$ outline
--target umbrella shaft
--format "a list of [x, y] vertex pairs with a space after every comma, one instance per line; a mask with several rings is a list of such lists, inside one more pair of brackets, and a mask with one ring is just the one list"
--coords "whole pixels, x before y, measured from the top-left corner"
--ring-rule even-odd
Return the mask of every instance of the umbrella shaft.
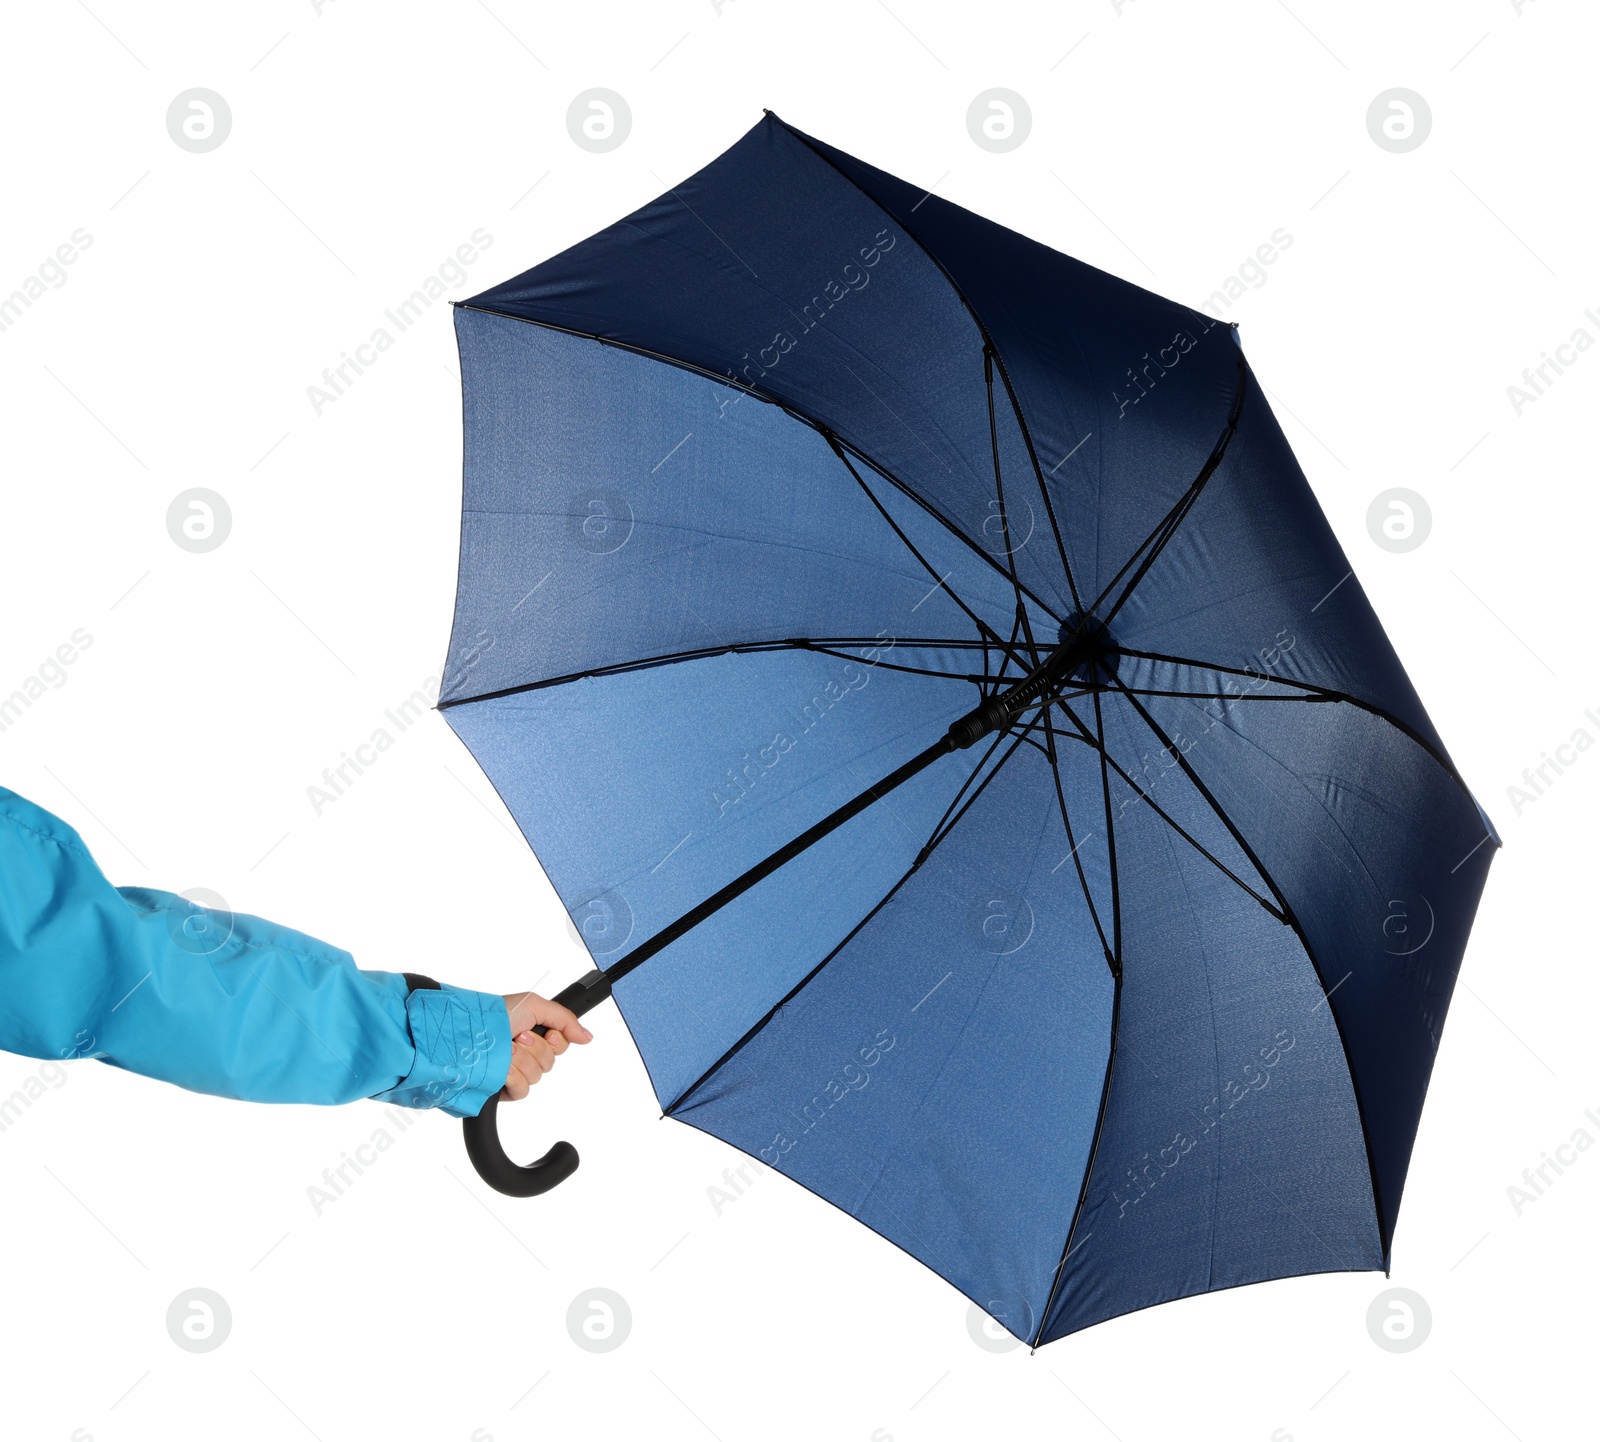
[[947, 735], [952, 748], [968, 749], [986, 735], [1007, 729], [1026, 707], [1058, 688], [1077, 664], [1098, 654], [1100, 643], [1088, 620], [1082, 620], [1066, 638], [1032, 671], [1007, 690], [988, 698], [972, 711], [952, 724]]
[[956, 747], [948, 734], [720, 889], [599, 974], [606, 987], [584, 1006], [585, 1011], [608, 995], [611, 986], [785, 864]]
[[554, 998], [580, 1015], [610, 996], [610, 987], [777, 870], [943, 756], [971, 747], [984, 736], [1008, 728], [1025, 708], [1056, 687], [1088, 652], [1082, 623], [1041, 664], [1006, 691], [989, 698], [950, 725], [946, 735], [702, 901], [611, 966], [592, 971]]

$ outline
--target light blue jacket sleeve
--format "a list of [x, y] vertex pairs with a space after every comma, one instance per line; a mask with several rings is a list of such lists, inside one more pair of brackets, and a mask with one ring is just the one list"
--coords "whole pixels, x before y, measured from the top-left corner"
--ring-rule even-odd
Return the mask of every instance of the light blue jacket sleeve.
[[110, 885], [72, 827], [20, 796], [0, 787], [0, 1049], [45, 1059], [89, 1057], [199, 1092], [258, 1102], [339, 1104], [363, 1097], [470, 1117], [503, 1085], [511, 1060], [509, 1021], [501, 996], [450, 987], [409, 993], [399, 973], [360, 970], [349, 953], [258, 917], [202, 908], [168, 892]]

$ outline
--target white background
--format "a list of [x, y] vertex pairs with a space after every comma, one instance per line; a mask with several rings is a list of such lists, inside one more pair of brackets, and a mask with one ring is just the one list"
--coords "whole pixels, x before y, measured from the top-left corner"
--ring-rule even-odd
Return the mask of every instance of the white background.
[[[494, 238], [455, 296], [471, 295], [611, 222], [714, 158], [770, 108], [810, 133], [1100, 267], [1196, 306], [1281, 226], [1294, 243], [1230, 311], [1315, 489], [1457, 762], [1504, 834], [1439, 1055], [1395, 1241], [1393, 1281], [1428, 1300], [1432, 1333], [1403, 1356], [1374, 1345], [1364, 1320], [1381, 1275], [1315, 1276], [1184, 1301], [1118, 1319], [1039, 1351], [986, 1352], [967, 1333], [968, 1302], [919, 1265], [770, 1171], [718, 1212], [707, 1192], [739, 1154], [657, 1113], [614, 1008], [591, 1018], [599, 1038], [505, 1118], [522, 1153], [568, 1134], [586, 1155], [579, 1177], [538, 1202], [495, 1197], [469, 1171], [455, 1122], [426, 1114], [320, 1217], [305, 1190], [384, 1120], [369, 1102], [338, 1110], [227, 1104], [83, 1062], [0, 1136], [5, 1232], [0, 1432], [30, 1439], [609, 1437], [927, 1439], [996, 1435], [1144, 1438], [1557, 1438], [1591, 1433], [1597, 1147], [1516, 1214], [1506, 1189], [1600, 1110], [1594, 1024], [1594, 750], [1518, 814], [1506, 789], [1579, 726], [1596, 736], [1594, 414], [1600, 355], [1590, 351], [1518, 416], [1505, 390], [1600, 307], [1594, 248], [1594, 12], [1573, 0], [1379, 2], [1084, 0], [1048, 5], [665, 0], [648, 5], [269, 3], [62, 3], [7, 12], [0, 293], [9, 293], [80, 226], [94, 242], [0, 340], [4, 422], [0, 691], [10, 694], [79, 626], [94, 644], [0, 740], [0, 780], [75, 824], [116, 883], [196, 887], [349, 948], [370, 968], [420, 970], [492, 991], [561, 986], [585, 966], [540, 870], [469, 757], [432, 712], [319, 817], [306, 789], [438, 668], [451, 615], [459, 492], [459, 390], [447, 307], [439, 304], [319, 417], [305, 392], [479, 226]], [[189, 486], [214, 488], [233, 509], [228, 541], [200, 556], [168, 539], [167, 505]], [[568, 102], [593, 85], [624, 95], [634, 126], [619, 149], [591, 155], [568, 138]], [[224, 1346], [195, 1356], [168, 1338], [166, 1307], [195, 1285], [221, 1293], [234, 1318]], [[968, 138], [967, 105], [994, 85], [1025, 96], [1034, 127], [1020, 148], [992, 155]], [[568, 1303], [596, 1285], [624, 1296], [634, 1322], [621, 1348], [595, 1356], [568, 1337]], [[168, 103], [195, 85], [226, 97], [233, 129], [220, 148], [194, 155], [168, 138]], [[1394, 85], [1423, 94], [1434, 121], [1420, 148], [1390, 154], [1368, 136], [1368, 103]], [[1433, 531], [1407, 555], [1373, 544], [1366, 508], [1391, 485], [1426, 496]], [[0, 1056], [0, 1096], [41, 1064]]]

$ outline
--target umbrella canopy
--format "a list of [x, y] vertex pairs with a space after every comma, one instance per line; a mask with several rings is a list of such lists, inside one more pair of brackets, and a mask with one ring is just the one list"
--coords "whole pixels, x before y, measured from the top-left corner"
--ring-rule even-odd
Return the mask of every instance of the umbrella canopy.
[[[622, 221], [456, 309], [464, 391], [465, 483], [457, 611], [440, 705], [518, 822], [602, 969], [779, 852], [785, 860], [616, 982], [615, 994], [665, 1112], [755, 1155], [890, 1239], [1034, 1344], [1163, 1300], [1291, 1274], [1386, 1267], [1412, 1144], [1457, 970], [1497, 838], [1449, 758], [1313, 497], [1229, 325], [1115, 279], [879, 171], [768, 116], [711, 165]], [[783, 849], [854, 799], [856, 810], [801, 851]]]

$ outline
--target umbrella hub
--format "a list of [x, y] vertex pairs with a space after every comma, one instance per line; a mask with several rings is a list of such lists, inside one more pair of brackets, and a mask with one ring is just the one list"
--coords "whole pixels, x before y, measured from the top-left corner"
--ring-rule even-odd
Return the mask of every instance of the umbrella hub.
[[1069, 690], [1105, 684], [1116, 671], [1116, 654], [1110, 632], [1100, 618], [1075, 613], [1060, 625], [1058, 644], [1036, 668], [1007, 689], [985, 699], [979, 706], [950, 725], [946, 739], [951, 750], [970, 747], [987, 734], [1008, 729], [1025, 711], [1050, 701]]
[[1058, 646], [1066, 652], [1063, 658], [1063, 678], [1075, 686], [1089, 684], [1103, 683], [1117, 672], [1117, 658], [1114, 641], [1105, 623], [1097, 616], [1075, 612], [1059, 625]]

